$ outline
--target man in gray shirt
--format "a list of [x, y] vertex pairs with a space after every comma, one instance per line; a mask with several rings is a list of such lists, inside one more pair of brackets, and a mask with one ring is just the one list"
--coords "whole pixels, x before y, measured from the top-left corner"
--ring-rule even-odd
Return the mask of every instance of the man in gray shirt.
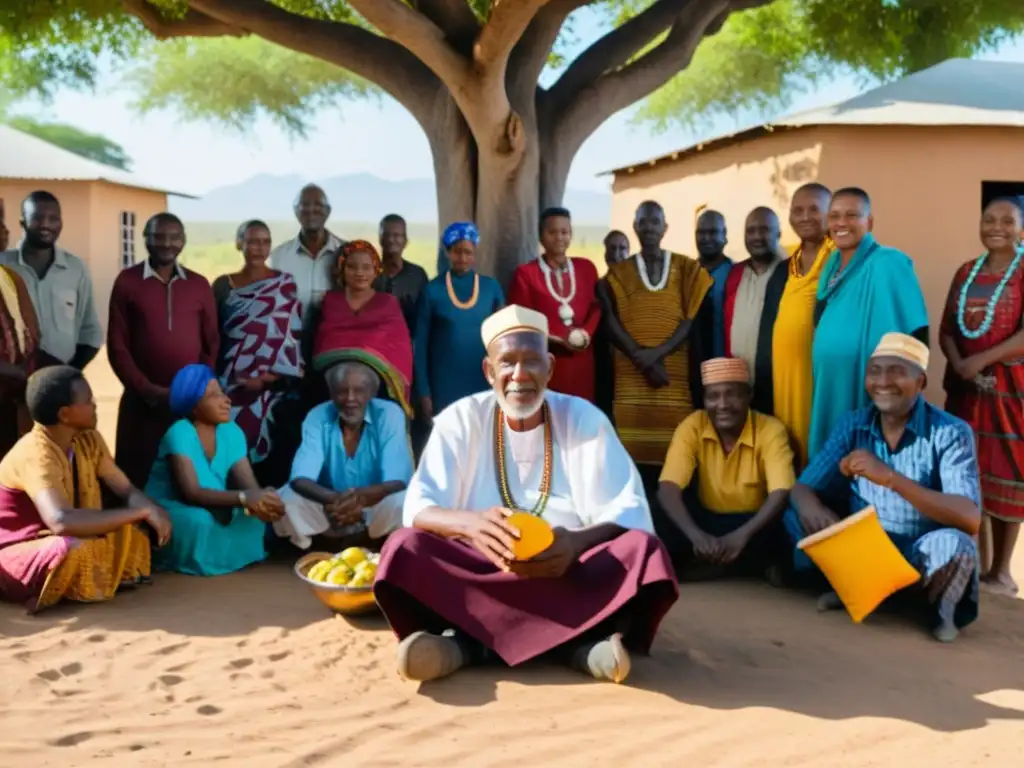
[[24, 279], [38, 317], [41, 339], [37, 360], [40, 366], [66, 363], [82, 370], [94, 358], [103, 342], [103, 335], [94, 301], [92, 285], [87, 267], [82, 260], [56, 246], [62, 227], [61, 209], [58, 199], [49, 192], [37, 191], [29, 195], [22, 204], [21, 225], [25, 234], [17, 248], [0, 253], [0, 263], [11, 267]]

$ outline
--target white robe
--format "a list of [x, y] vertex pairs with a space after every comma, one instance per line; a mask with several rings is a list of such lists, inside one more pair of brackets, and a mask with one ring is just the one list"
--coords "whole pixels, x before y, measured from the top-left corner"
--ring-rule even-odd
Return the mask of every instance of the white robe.
[[[549, 392], [545, 396], [551, 412], [554, 449], [551, 495], [542, 517], [553, 526], [574, 529], [606, 523], [614, 523], [624, 528], [654, 533], [650, 511], [638, 471], [605, 415], [591, 403], [578, 397]], [[503, 505], [498, 479], [494, 435], [496, 398], [492, 390], [458, 400], [437, 416], [428, 443], [406, 493], [402, 523], [409, 528], [418, 514], [429, 507], [476, 511]], [[505, 427], [506, 461], [510, 491], [516, 507], [530, 511], [538, 501], [543, 467], [543, 426], [521, 434]]]

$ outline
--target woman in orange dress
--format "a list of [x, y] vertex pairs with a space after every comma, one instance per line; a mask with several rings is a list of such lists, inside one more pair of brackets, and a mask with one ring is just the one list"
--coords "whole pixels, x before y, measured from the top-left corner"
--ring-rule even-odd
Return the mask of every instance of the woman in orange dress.
[[[145, 581], [150, 575], [150, 539], [136, 525], [145, 522], [154, 530], [158, 546], [168, 542], [172, 527], [166, 512], [137, 490], [115, 464], [102, 437], [96, 430], [96, 406], [89, 386], [81, 372], [69, 366], [53, 366], [37, 372], [28, 380], [26, 399], [35, 427], [20, 439], [0, 463], [0, 599], [24, 604], [33, 613], [65, 599], [89, 603], [111, 599], [119, 588]], [[102, 509], [101, 483], [126, 503], [122, 509]]]

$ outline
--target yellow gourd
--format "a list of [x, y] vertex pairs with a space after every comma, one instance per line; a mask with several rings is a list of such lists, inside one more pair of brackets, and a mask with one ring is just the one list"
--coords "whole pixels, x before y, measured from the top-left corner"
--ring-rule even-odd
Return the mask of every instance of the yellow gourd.
[[554, 534], [550, 525], [543, 519], [525, 512], [516, 512], [506, 518], [508, 523], [519, 531], [521, 537], [514, 542], [513, 550], [516, 560], [523, 561], [531, 559], [549, 548], [554, 543]]

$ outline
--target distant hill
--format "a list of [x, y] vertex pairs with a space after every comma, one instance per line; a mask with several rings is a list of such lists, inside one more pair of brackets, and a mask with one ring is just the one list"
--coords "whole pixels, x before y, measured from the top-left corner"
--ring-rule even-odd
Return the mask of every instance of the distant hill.
[[[248, 218], [282, 221], [293, 219], [292, 207], [296, 193], [307, 183], [314, 181], [324, 188], [332, 203], [332, 218], [347, 221], [377, 221], [386, 213], [397, 212], [411, 222], [436, 224], [436, 201], [434, 181], [429, 179], [390, 181], [366, 174], [340, 176], [322, 180], [312, 180], [295, 175], [278, 176], [262, 174], [241, 183], [214, 189], [198, 200], [171, 199], [171, 209], [188, 222], [240, 222]], [[575, 221], [581, 225], [607, 225], [610, 217], [611, 194], [569, 189], [566, 194], [565, 205], [572, 210]]]

